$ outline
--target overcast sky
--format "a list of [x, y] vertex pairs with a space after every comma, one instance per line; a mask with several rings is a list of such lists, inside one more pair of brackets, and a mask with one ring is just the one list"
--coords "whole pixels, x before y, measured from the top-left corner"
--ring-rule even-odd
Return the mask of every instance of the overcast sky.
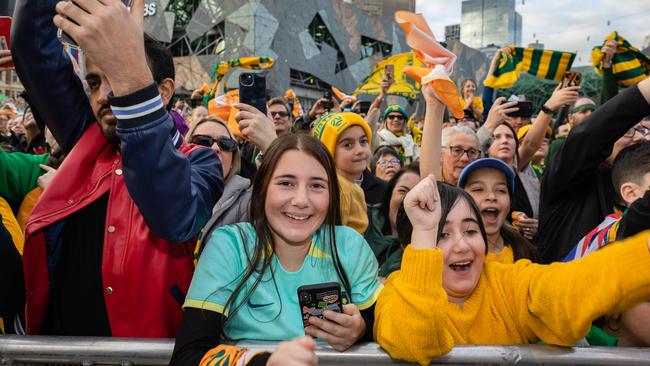
[[[646, 36], [650, 36], [650, 0], [516, 0], [516, 11], [520, 13], [523, 19], [522, 36], [522, 44], [526, 46], [536, 40], [544, 44], [547, 49], [578, 52], [574, 66], [590, 64], [591, 48], [604, 40], [605, 36], [615, 30], [637, 48], [642, 48], [645, 42]], [[416, 11], [423, 13], [436, 37], [440, 40], [444, 40], [444, 26], [461, 22], [461, 0], [416, 0]]]

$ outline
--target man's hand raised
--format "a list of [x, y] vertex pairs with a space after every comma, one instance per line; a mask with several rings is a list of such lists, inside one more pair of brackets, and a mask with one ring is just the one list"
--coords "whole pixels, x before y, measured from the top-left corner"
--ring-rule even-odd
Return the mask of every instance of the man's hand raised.
[[126, 7], [121, 0], [75, 0], [74, 2], [62, 1], [56, 5], [57, 14], [54, 18], [54, 24], [73, 38], [85, 53], [90, 61], [103, 71], [110, 82], [114, 95], [119, 96], [129, 94], [150, 85], [154, 80], [147, 64], [145, 55], [143, 26], [144, 14], [144, 0], [134, 0], [130, 9]]

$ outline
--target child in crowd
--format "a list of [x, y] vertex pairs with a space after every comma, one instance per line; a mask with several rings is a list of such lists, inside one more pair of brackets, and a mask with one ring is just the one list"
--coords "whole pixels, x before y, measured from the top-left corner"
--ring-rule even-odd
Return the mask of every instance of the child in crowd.
[[405, 250], [401, 269], [389, 277], [377, 303], [375, 329], [376, 340], [392, 357], [428, 365], [432, 358], [448, 353], [455, 344], [526, 344], [543, 340], [548, 343], [567, 346], [572, 345], [585, 336], [593, 320], [605, 314], [620, 312], [650, 298], [650, 232], [645, 232], [597, 252], [582, 260], [570, 263], [547, 265], [532, 264], [527, 259], [511, 264], [503, 264], [485, 260], [487, 237], [479, 209], [467, 193], [455, 187], [436, 182], [431, 174], [419, 183], [406, 196], [403, 204], [413, 227], [411, 243]]
[[510, 167], [499, 159], [483, 158], [470, 163], [461, 173], [458, 185], [471, 195], [479, 209], [486, 233], [488, 252], [485, 259], [510, 264], [519, 259], [528, 259], [534, 262], [539, 262], [539, 255], [536, 248], [513, 228], [506, 223], [511, 211], [512, 197], [515, 190], [515, 180], [514, 173]]
[[368, 223], [366, 202], [364, 191], [359, 187], [362, 183], [363, 172], [367, 169], [371, 154], [370, 143], [372, 135], [369, 126], [361, 116], [352, 112], [325, 114], [313, 124], [312, 134], [324, 144], [334, 161], [338, 178], [338, 183], [340, 190], [340, 205], [341, 223], [354, 229], [361, 234], [365, 233]]
[[[323, 145], [306, 134], [290, 134], [277, 138], [269, 148], [255, 178], [251, 203], [251, 223], [233, 224], [217, 229], [210, 238], [201, 256], [184, 305], [185, 312], [171, 361], [171, 365], [288, 365], [315, 365], [314, 342], [304, 338], [280, 344], [274, 353], [254, 353], [248, 350], [222, 344], [226, 340], [286, 341], [305, 334], [322, 340], [341, 352], [360, 340], [370, 341], [375, 300], [381, 289], [377, 276], [377, 262], [365, 240], [351, 228], [336, 226], [339, 191], [334, 163]], [[304, 329], [297, 291], [300, 286], [329, 282], [340, 283], [343, 300], [343, 312], [324, 311], [325, 320], [310, 316], [308, 326]], [[229, 358], [230, 363], [218, 363]]]

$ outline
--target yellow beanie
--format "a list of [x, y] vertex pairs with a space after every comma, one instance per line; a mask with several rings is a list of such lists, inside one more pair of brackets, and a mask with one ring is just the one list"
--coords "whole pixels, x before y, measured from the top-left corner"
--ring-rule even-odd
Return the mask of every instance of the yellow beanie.
[[[532, 126], [532, 124], [528, 124], [523, 126], [518, 130], [517, 135], [517, 139], [520, 141], [524, 138], [527, 133]], [[547, 126], [546, 129], [545, 133], [546, 137], [550, 138], [552, 135], [552, 130], [550, 126]]]
[[324, 115], [314, 122], [312, 129], [312, 136], [318, 139], [326, 146], [332, 157], [334, 157], [335, 148], [339, 135], [348, 128], [356, 125], [361, 127], [366, 134], [370, 144], [372, 137], [372, 133], [370, 128], [364, 119], [358, 114], [351, 112], [344, 112], [342, 113], [333, 113]]

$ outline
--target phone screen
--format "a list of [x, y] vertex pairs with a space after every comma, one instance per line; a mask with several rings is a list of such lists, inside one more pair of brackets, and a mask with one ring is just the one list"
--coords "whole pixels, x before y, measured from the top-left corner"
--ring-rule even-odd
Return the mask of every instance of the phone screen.
[[384, 69], [384, 73], [387, 80], [391, 81], [394, 80], [394, 65], [392, 64], [387, 64]]
[[[68, 45], [74, 47], [78, 47], [78, 46], [75, 40], [66, 33], [64, 32], [60, 29], [58, 29], [57, 34], [57, 36], [60, 42]], [[122, 1], [127, 7], [131, 7], [132, 3], [133, 0], [122, 0]], [[68, 0], [66, 1], [70, 1], [72, 0]]]

